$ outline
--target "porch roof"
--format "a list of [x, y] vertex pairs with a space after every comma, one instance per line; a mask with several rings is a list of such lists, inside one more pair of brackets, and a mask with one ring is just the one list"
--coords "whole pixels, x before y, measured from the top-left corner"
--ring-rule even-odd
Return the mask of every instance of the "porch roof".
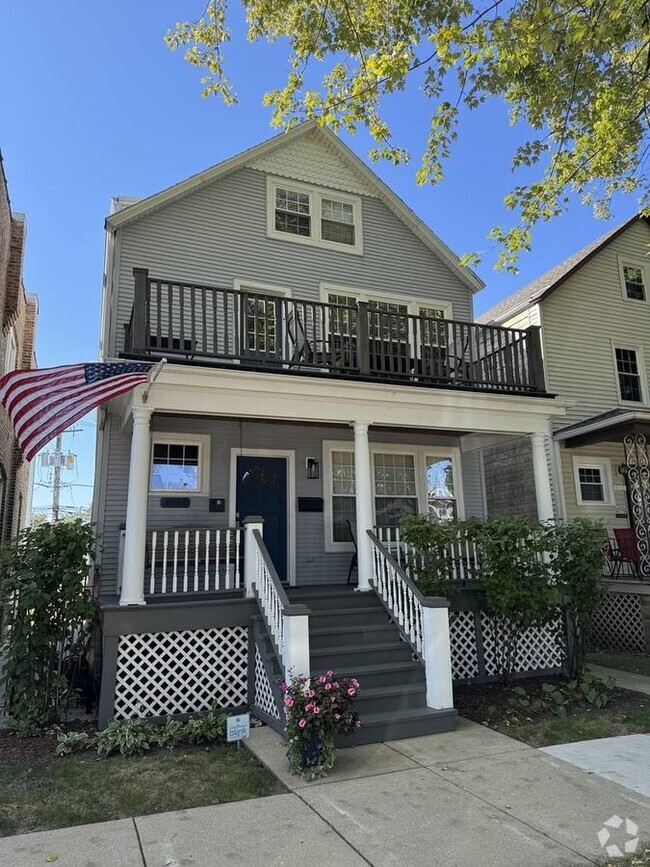
[[602, 442], [621, 442], [624, 436], [637, 433], [650, 436], [650, 411], [617, 408], [570, 425], [555, 432], [554, 438], [559, 441], [565, 442], [567, 446], [576, 447]]

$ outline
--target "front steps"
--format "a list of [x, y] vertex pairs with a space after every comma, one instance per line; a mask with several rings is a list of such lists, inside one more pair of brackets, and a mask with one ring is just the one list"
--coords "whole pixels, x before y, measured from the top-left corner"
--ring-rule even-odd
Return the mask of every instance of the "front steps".
[[356, 704], [363, 726], [355, 735], [341, 740], [340, 746], [380, 742], [453, 730], [456, 714], [455, 710], [433, 710], [426, 707], [426, 690], [424, 666], [413, 654], [410, 646], [401, 640], [400, 633], [374, 592], [357, 592], [352, 588], [335, 585], [316, 585], [286, 589], [290, 602], [305, 604], [310, 610], [310, 655], [312, 676], [332, 669], [340, 676], [356, 677], [361, 685]]

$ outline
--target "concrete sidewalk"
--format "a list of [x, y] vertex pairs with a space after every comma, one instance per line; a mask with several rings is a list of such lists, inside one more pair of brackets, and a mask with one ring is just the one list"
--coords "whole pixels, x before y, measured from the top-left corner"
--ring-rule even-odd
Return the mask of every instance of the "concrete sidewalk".
[[268, 728], [254, 729], [248, 746], [290, 787], [292, 792], [267, 798], [87, 826], [0, 839], [0, 865], [28, 867], [54, 862], [61, 867], [171, 867], [225, 865], [331, 865], [337, 867], [352, 865], [441, 865], [445, 867], [594, 864], [603, 854], [596, 834], [614, 813], [636, 822], [642, 839], [650, 838], [650, 799], [462, 718], [455, 732], [340, 750], [333, 774], [325, 780], [308, 784], [287, 774], [283, 740]]
[[601, 679], [605, 680], [609, 677], [613, 678], [619, 688], [637, 692], [650, 696], [650, 677], [644, 675], [604, 666], [588, 663], [587, 667], [589, 671]]

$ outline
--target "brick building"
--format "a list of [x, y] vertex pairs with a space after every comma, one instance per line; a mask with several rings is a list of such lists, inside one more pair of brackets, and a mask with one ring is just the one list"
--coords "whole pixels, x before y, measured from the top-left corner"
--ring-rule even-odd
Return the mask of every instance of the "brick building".
[[[0, 154], [0, 376], [14, 369], [28, 369], [35, 366], [34, 346], [38, 308], [37, 296], [25, 291], [22, 276], [26, 227], [24, 215], [12, 212], [4, 168]], [[32, 475], [30, 465], [25, 462], [17, 446], [9, 420], [4, 410], [0, 406], [0, 542], [6, 541], [18, 532], [28, 522], [31, 503]]]

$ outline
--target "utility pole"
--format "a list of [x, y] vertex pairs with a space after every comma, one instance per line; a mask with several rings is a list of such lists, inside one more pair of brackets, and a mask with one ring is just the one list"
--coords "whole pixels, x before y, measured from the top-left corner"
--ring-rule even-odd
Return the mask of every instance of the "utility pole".
[[59, 519], [60, 507], [61, 470], [62, 446], [62, 433], [57, 436], [54, 456], [55, 454], [55, 460], [53, 472], [53, 480], [52, 485], [53, 489], [52, 502], [52, 523], [57, 523]]

